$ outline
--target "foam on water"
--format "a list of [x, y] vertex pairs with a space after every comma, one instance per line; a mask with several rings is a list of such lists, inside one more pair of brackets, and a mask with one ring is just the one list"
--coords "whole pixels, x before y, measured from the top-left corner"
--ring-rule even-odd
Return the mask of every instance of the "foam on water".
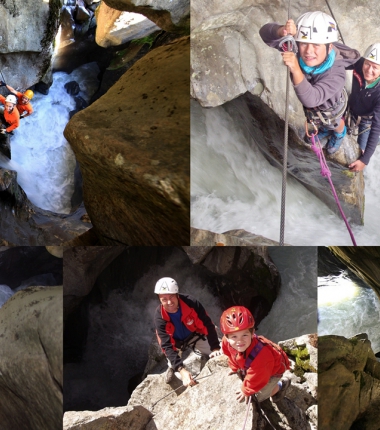
[[[245, 136], [243, 132], [222, 106], [203, 110], [195, 101], [192, 105], [191, 138], [191, 226], [219, 233], [234, 229], [242, 229], [278, 241], [280, 234], [282, 172], [269, 164], [259, 150], [254, 140]], [[294, 245], [353, 245], [343, 221], [297, 181], [288, 175], [287, 182], [285, 227], [285, 242]], [[378, 182], [380, 167], [380, 151], [377, 149], [364, 173], [366, 184], [364, 226], [351, 225], [357, 244], [363, 246], [380, 244], [380, 230], [378, 226], [378, 214], [380, 210], [380, 189]]]
[[[20, 125], [11, 138], [12, 161], [0, 154], [0, 167], [17, 171], [18, 182], [26, 193], [30, 201], [40, 208], [60, 213], [69, 213], [71, 208], [70, 200], [74, 190], [74, 179], [75, 157], [73, 152], [63, 135], [63, 131], [69, 119], [69, 112], [75, 109], [74, 97], [68, 94], [64, 87], [65, 83], [75, 80], [79, 83], [81, 91], [78, 95], [87, 101], [97, 89], [99, 84], [97, 77], [99, 70], [95, 62], [80, 67], [70, 74], [59, 72], [53, 74], [54, 81], [47, 96], [37, 93], [32, 101], [34, 111], [32, 115], [20, 121]], [[15, 88], [17, 83], [8, 82]]]

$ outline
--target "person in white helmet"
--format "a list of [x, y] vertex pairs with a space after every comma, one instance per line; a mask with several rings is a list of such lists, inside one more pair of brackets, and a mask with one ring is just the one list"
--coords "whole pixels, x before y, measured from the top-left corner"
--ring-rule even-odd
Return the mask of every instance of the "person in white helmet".
[[172, 278], [166, 277], [158, 280], [154, 291], [158, 296], [160, 303], [155, 312], [154, 321], [158, 341], [168, 361], [168, 369], [165, 376], [165, 382], [168, 383], [173, 379], [175, 372], [179, 372], [184, 386], [191, 386], [197, 384], [190, 371], [185, 368], [180, 356], [179, 352], [191, 347], [195, 348], [201, 353], [211, 358], [221, 354], [219, 341], [215, 326], [202, 305], [195, 299], [189, 295], [179, 294], [177, 282]]
[[364, 54], [353, 67], [353, 74], [352, 91], [349, 100], [349, 105], [351, 120], [349, 126], [351, 126], [354, 133], [358, 135], [357, 140], [362, 152], [360, 158], [349, 165], [350, 170], [355, 172], [363, 170], [369, 162], [379, 142], [380, 136], [380, 43], [374, 43], [367, 48]]
[[4, 105], [4, 109], [3, 118], [0, 119], [1, 123], [1, 128], [0, 132], [3, 134], [10, 133], [18, 127], [20, 122], [20, 115], [16, 107], [17, 101], [16, 97], [13, 95], [9, 95], [6, 97], [0, 94], [0, 102]]
[[[303, 106], [307, 120], [318, 126], [318, 136], [320, 140], [328, 138], [326, 149], [329, 154], [335, 153], [339, 148], [346, 133], [345, 123], [342, 117], [347, 105], [347, 97], [344, 89], [346, 74], [345, 69], [355, 63], [360, 57], [359, 52], [345, 45], [338, 42], [338, 26], [332, 17], [320, 11], [304, 13], [298, 20], [296, 24], [290, 18], [285, 25], [274, 23], [265, 24], [260, 30], [260, 36], [267, 45], [281, 51], [285, 49], [282, 55], [284, 64], [290, 69], [291, 77], [295, 92]], [[286, 51], [287, 43], [282, 39], [286, 36], [293, 36], [299, 52]]]

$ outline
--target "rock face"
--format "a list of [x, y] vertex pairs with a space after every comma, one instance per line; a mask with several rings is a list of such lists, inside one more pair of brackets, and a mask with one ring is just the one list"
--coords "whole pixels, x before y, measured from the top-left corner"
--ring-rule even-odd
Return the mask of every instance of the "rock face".
[[[143, 381], [134, 391], [127, 407], [123, 407], [125, 412], [130, 408], [142, 408], [146, 415], [150, 412], [154, 414], [146, 426], [136, 427], [136, 429], [147, 429], [183, 430], [192, 428], [213, 429], [241, 428], [244, 423], [247, 408], [245, 404], [236, 402], [234, 393], [240, 388], [241, 380], [235, 375], [228, 376], [229, 371], [227, 357], [220, 356], [210, 360], [204, 365], [204, 361], [192, 352], [184, 361], [186, 365], [197, 376], [198, 384], [194, 387], [185, 389], [177, 376], [169, 385], [164, 383], [163, 371], [166, 367], [166, 359], [161, 357], [161, 361], [149, 371], [149, 375]], [[292, 379], [292, 384], [288, 389], [286, 397], [277, 404], [273, 403], [268, 399], [260, 404], [261, 411], [255, 402], [249, 409], [246, 429], [261, 429], [268, 425], [263, 413], [267, 416], [271, 423], [285, 429], [316, 429], [317, 424], [316, 407], [316, 386], [304, 378], [304, 382], [291, 371], [287, 371], [285, 375]], [[90, 415], [97, 416], [103, 411], [99, 411], [94, 413], [84, 412], [82, 417], [80, 412], [67, 412], [64, 417], [64, 430], [79, 428], [73, 420], [76, 414], [77, 423], [81, 422]], [[109, 430], [119, 428], [118, 418], [116, 416], [113, 423], [109, 423]], [[95, 429], [87, 419], [86, 429]], [[102, 414], [107, 416], [113, 408], [109, 408]], [[115, 412], [121, 409], [117, 408]]]
[[[204, 107], [212, 107], [222, 105], [243, 95], [251, 101], [252, 126], [265, 147], [260, 150], [277, 165], [282, 164], [283, 124], [279, 126], [278, 121], [284, 119], [285, 111], [286, 70], [281, 62], [280, 53], [264, 44], [259, 35], [259, 28], [267, 22], [286, 22], [288, 11], [284, 4], [273, 4], [269, 7], [263, 7], [260, 1], [223, 2], [219, 0], [209, 1], [206, 6], [202, 0], [191, 1], [192, 30], [191, 41], [192, 50], [191, 63], [191, 95]], [[290, 88], [289, 115], [289, 124], [294, 133], [290, 133], [290, 152], [288, 162], [288, 172], [299, 180], [320, 199], [336, 212], [336, 206], [325, 178], [319, 177], [319, 164], [315, 156], [303, 142], [304, 128], [304, 115], [302, 107], [292, 88]], [[355, 175], [347, 171], [348, 164], [359, 157], [358, 147], [354, 140], [347, 138], [339, 151], [328, 159], [334, 185], [337, 189], [340, 200], [344, 203], [344, 212], [355, 224], [362, 224], [364, 207], [364, 183], [362, 174]], [[374, 38], [380, 21], [378, 17], [368, 26], [361, 26], [354, 33], [348, 29], [359, 19], [366, 20], [364, 12], [360, 7], [352, 9], [347, 1], [341, 1], [332, 9], [347, 44], [363, 52], [368, 43], [367, 30]], [[291, 4], [290, 16], [295, 19], [308, 10], [320, 10], [331, 14], [324, 1], [309, 1]], [[366, 4], [369, 10], [376, 11], [376, 4], [374, 0]], [[309, 161], [305, 167], [305, 160]]]
[[62, 365], [62, 287], [32, 287], [14, 294], [0, 310], [0, 397], [1, 401], [0, 420], [2, 430], [24, 429], [37, 430], [62, 430], [62, 406], [63, 402], [62, 385], [63, 370]]
[[1, 56], [0, 67], [7, 83], [14, 87], [26, 88], [40, 81], [48, 70], [52, 54], [52, 44], [58, 29], [61, 0], [53, 0], [45, 2], [35, 0], [26, 2], [22, 0], [5, 0], [0, 3], [0, 14], [2, 18], [0, 24], [0, 50]]
[[38, 208], [29, 201], [24, 191], [17, 183], [17, 172], [5, 169], [0, 169], [0, 209], [1, 213], [0, 224], [1, 239], [5, 240], [14, 245], [60, 245], [67, 241], [73, 239], [87, 231], [92, 225], [87, 222], [83, 222], [82, 218], [86, 211], [83, 206], [79, 207], [76, 211], [69, 215], [59, 214]]
[[[67, 125], [64, 134], [71, 145], [80, 164], [83, 177], [84, 203], [101, 243], [105, 245], [123, 244], [134, 245], [156, 245], [189, 244], [189, 107], [188, 92], [189, 38], [182, 38], [172, 44], [155, 49], [133, 65], [107, 93], [88, 108], [75, 115]], [[93, 117], [98, 120], [94, 126]]]
[[106, 3], [102, 2], [96, 13], [97, 19], [96, 44], [105, 48], [111, 46], [117, 46], [132, 40], [147, 36], [155, 31], [160, 30], [160, 28], [151, 21], [139, 14], [115, 10], [106, 5]]
[[331, 429], [342, 430], [350, 429], [376, 430], [378, 426], [380, 395], [380, 365], [372, 351], [370, 342], [365, 334], [361, 334], [349, 339], [339, 336], [332, 335], [319, 337], [319, 401], [320, 407], [319, 430]]
[[337, 258], [341, 261], [362, 280], [374, 289], [380, 300], [380, 247], [329, 247], [329, 248]]
[[188, 34], [190, 25], [190, 2], [187, 0], [125, 0], [107, 0], [103, 2], [110, 7], [120, 11], [126, 11], [138, 13], [144, 15], [152, 21], [156, 23], [157, 26], [168, 32], [178, 32], [182, 34]]

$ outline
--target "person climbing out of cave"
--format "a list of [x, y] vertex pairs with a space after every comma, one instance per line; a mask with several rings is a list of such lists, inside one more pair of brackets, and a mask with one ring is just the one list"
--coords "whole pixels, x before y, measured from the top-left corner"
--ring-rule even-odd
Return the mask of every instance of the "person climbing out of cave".
[[5, 134], [13, 134], [13, 130], [15, 130], [19, 125], [20, 119], [20, 115], [16, 107], [17, 101], [16, 97], [13, 95], [9, 95], [6, 97], [0, 94], [0, 101], [4, 106], [4, 111], [3, 115], [0, 119], [1, 124], [0, 127], [1, 128], [0, 133]]
[[228, 363], [231, 370], [229, 375], [237, 374], [243, 382], [240, 390], [236, 392], [238, 402], [246, 401], [247, 404], [250, 397], [254, 395], [259, 403], [271, 396], [273, 403], [282, 400], [291, 382], [289, 378], [283, 378], [283, 373], [290, 368], [288, 357], [284, 351], [276, 344], [262, 336], [255, 335], [255, 321], [249, 309], [242, 306], [233, 306], [223, 312], [220, 321], [220, 326], [221, 330], [224, 335], [222, 341], [222, 351], [228, 358]]
[[364, 169], [369, 162], [371, 157], [380, 141], [380, 43], [374, 43], [367, 48], [363, 56], [352, 66], [347, 69], [353, 69], [353, 75], [352, 90], [349, 99], [349, 114], [347, 120], [349, 131], [358, 136], [357, 141], [362, 152], [359, 159], [349, 165], [351, 171], [360, 171]]
[[[356, 62], [360, 57], [359, 52], [343, 44], [338, 42], [338, 29], [335, 20], [329, 15], [319, 11], [305, 13], [300, 16], [295, 24], [291, 18], [284, 25], [273, 23], [265, 24], [260, 30], [260, 36], [267, 45], [282, 51], [283, 63], [289, 68], [294, 89], [298, 98], [302, 104], [308, 122], [315, 125], [318, 130], [318, 137], [320, 141], [325, 138], [329, 138], [325, 148], [329, 154], [335, 153], [339, 148], [346, 134], [345, 122], [342, 118], [347, 105], [347, 94], [344, 88], [346, 76], [345, 69]], [[287, 50], [287, 42], [290, 38], [292, 49]]]
[[190, 371], [185, 368], [181, 358], [182, 352], [189, 348], [196, 350], [210, 358], [221, 355], [219, 339], [214, 324], [201, 303], [189, 295], [179, 294], [179, 290], [177, 282], [173, 278], [165, 277], [157, 281], [154, 292], [158, 295], [160, 303], [155, 312], [154, 317], [154, 321], [158, 342], [167, 358], [168, 364], [168, 368], [165, 375], [165, 382], [168, 383], [173, 379], [175, 372], [179, 372], [184, 386], [192, 386], [196, 384]]
[[16, 90], [9, 85], [2, 81], [0, 81], [0, 86], [4, 86], [12, 93], [16, 96], [17, 100], [17, 106], [16, 104], [17, 110], [18, 110], [20, 115], [20, 119], [24, 118], [32, 114], [33, 113], [33, 109], [32, 105], [29, 101], [33, 98], [34, 94], [32, 90], [28, 89], [23, 93], [20, 92]]

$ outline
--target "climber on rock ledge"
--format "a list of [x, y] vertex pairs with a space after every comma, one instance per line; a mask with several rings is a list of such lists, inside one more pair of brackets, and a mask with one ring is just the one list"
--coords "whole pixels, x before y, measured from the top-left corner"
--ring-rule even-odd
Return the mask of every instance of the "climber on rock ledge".
[[175, 372], [179, 372], [184, 386], [192, 386], [196, 384], [191, 373], [185, 368], [181, 359], [180, 353], [191, 347], [198, 350], [202, 354], [211, 358], [221, 354], [219, 341], [215, 326], [202, 305], [195, 299], [188, 295], [178, 293], [179, 289], [177, 283], [174, 279], [166, 277], [159, 280], [156, 284], [154, 292], [158, 295], [161, 304], [157, 307], [154, 317], [154, 321], [158, 341], [168, 361], [168, 368], [165, 377], [165, 382], [168, 383], [173, 379]]
[[17, 100], [17, 106], [16, 106], [20, 114], [20, 119], [24, 118], [32, 114], [33, 112], [33, 108], [30, 102], [31, 99], [33, 98], [34, 94], [32, 90], [28, 89], [23, 93], [17, 91], [9, 85], [2, 81], [0, 81], [0, 86], [6, 86], [7, 89], [16, 96]]

